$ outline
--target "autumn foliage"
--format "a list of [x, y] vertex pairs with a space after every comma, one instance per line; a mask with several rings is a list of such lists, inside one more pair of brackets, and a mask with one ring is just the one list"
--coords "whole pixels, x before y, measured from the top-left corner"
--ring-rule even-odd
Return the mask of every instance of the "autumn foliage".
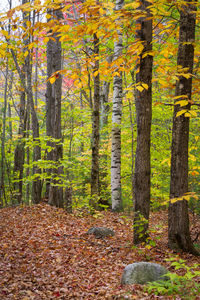
[[[150, 221], [152, 230], [151, 235], [152, 245], [132, 247], [132, 216], [107, 212], [99, 213], [93, 217], [77, 210], [74, 215], [67, 214], [64, 210], [44, 204], [34, 206], [30, 207], [5, 208], [0, 211], [0, 299], [5, 300], [14, 299], [18, 300], [77, 299], [127, 299], [122, 297], [128, 294], [130, 299], [173, 299], [169, 296], [159, 298], [153, 295], [148, 295], [140, 285], [122, 287], [120, 283], [123, 270], [127, 264], [140, 261], [149, 261], [163, 264], [171, 271], [175, 271], [165, 259], [175, 256], [171, 250], [166, 251], [167, 245], [167, 216], [165, 211], [152, 214]], [[97, 239], [93, 236], [86, 235], [87, 230], [93, 226], [104, 226], [112, 228], [115, 232], [115, 236], [103, 239]], [[189, 266], [200, 260], [187, 254], [179, 254], [179, 257], [186, 259]], [[195, 219], [191, 219], [194, 225], [193, 232], [195, 238], [195, 231], [200, 225], [200, 221], [194, 223]]]

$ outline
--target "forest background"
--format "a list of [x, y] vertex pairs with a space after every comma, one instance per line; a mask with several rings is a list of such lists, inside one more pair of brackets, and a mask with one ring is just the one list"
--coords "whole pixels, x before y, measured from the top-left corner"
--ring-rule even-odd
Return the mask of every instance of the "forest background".
[[[0, 126], [1, 142], [0, 165], [0, 195], [2, 244], [0, 248], [2, 256], [2, 295], [12, 298], [13, 293], [20, 299], [24, 299], [17, 287], [21, 286], [22, 292], [31, 297], [52, 297], [61, 299], [70, 293], [80, 297], [82, 292], [88, 300], [95, 295], [103, 298], [119, 291], [119, 277], [123, 264], [138, 260], [163, 261], [164, 257], [168, 259], [168, 267], [180, 269], [181, 279], [175, 275], [167, 289], [157, 286], [157, 292], [176, 294], [182, 290], [183, 299], [186, 294], [195, 298], [199, 290], [199, 270], [199, 265], [190, 265], [198, 260], [190, 254], [181, 254], [186, 260], [178, 262], [179, 258], [174, 258], [172, 249], [166, 252], [166, 246], [177, 251], [183, 250], [199, 256], [200, 173], [199, 96], [200, 46], [199, 42], [200, 2], [179, 0], [123, 1], [30, 1], [24, 0], [17, 6], [8, 0], [9, 9], [0, 14], [0, 99], [1, 113]], [[116, 236], [98, 243], [82, 235], [88, 225], [110, 226], [115, 229]], [[133, 299], [143, 297], [146, 292], [135, 286], [132, 292]], [[37, 265], [38, 282], [30, 280], [34, 272], [36, 255], [41, 263]], [[78, 262], [84, 265], [86, 260], [89, 264], [73, 280], [74, 271], [79, 272]], [[23, 289], [25, 276], [29, 276], [31, 290]], [[188, 207], [193, 224], [190, 237]], [[14, 263], [17, 276], [10, 277]], [[66, 288], [58, 289], [63, 283], [69, 283]], [[44, 266], [49, 271], [50, 277], [45, 275]], [[94, 284], [88, 283], [88, 278], [94, 278]], [[64, 248], [68, 247], [68, 262]], [[115, 265], [112, 275], [110, 262]], [[98, 273], [104, 266], [106, 270], [102, 274]], [[134, 230], [134, 239], [128, 242]], [[54, 277], [55, 287], [49, 280]], [[170, 259], [176, 262], [169, 267]], [[53, 207], [48, 206], [40, 202], [46, 202]], [[166, 209], [169, 209], [168, 223]], [[168, 242], [166, 235], [168, 225]], [[162, 240], [155, 242], [156, 237]], [[91, 288], [93, 295], [88, 294]]]
[[[134, 169], [137, 140], [137, 123], [135, 105], [135, 95], [149, 90], [148, 84], [136, 81], [138, 59], [144, 48], [142, 42], [137, 40], [137, 20], [150, 17], [153, 23], [153, 48], [142, 57], [153, 56], [152, 102], [151, 151], [151, 208], [156, 209], [168, 205], [170, 182], [170, 165], [174, 103], [181, 108], [177, 117], [190, 118], [189, 153], [189, 194], [187, 198], [191, 209], [199, 214], [199, 178], [200, 174], [199, 149], [199, 62], [199, 10], [195, 11], [196, 25], [196, 40], [193, 44], [194, 48], [194, 62], [193, 75], [177, 66], [177, 56], [179, 44], [179, 12], [189, 4], [199, 6], [199, 2], [183, 1], [148, 1], [148, 12], [140, 9], [140, 2], [115, 2], [96, 3], [92, 1], [81, 2], [45, 1], [24, 2], [15, 8], [9, 1], [10, 10], [1, 15], [1, 125], [1, 184], [0, 201], [1, 207], [9, 205], [37, 203], [44, 199], [57, 206], [66, 208], [70, 211], [75, 208], [86, 207], [103, 209], [111, 206], [113, 191], [111, 187], [112, 162], [111, 153], [116, 152], [120, 159], [120, 202], [124, 210], [132, 211], [134, 199]], [[175, 96], [175, 86], [181, 75], [187, 80], [192, 79], [192, 99], [183, 96]], [[115, 107], [115, 81], [121, 77], [122, 81], [119, 108]], [[113, 148], [113, 133], [116, 128], [120, 130], [119, 151]], [[120, 52], [116, 53], [116, 45], [121, 43], [121, 37], [123, 42]], [[114, 120], [116, 114], [120, 114], [120, 120]], [[54, 104], [48, 99], [52, 99], [55, 92]], [[188, 103], [192, 108], [188, 109]]]

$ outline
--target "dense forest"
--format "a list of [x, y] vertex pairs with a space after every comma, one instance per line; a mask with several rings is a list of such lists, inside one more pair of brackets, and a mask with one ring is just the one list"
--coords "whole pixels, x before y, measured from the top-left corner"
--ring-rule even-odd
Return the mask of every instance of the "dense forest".
[[[167, 251], [185, 256], [179, 269], [185, 268], [187, 276], [192, 270], [185, 263], [190, 256], [192, 262], [197, 262], [200, 252], [200, 133], [199, 111], [200, 77], [200, 2], [193, 0], [118, 0], [114, 1], [86, 0], [45, 0], [22, 0], [18, 3], [8, 0], [7, 8], [1, 9], [0, 20], [0, 148], [0, 223], [12, 241], [13, 216], [18, 224], [23, 221], [29, 229], [41, 221], [37, 230], [43, 234], [42, 223], [63, 228], [62, 221], [70, 226], [65, 229], [69, 241], [73, 230], [75, 235], [71, 241], [77, 251], [79, 243], [90, 243], [90, 247], [97, 247], [100, 256], [104, 257], [102, 245], [85, 237], [80, 241], [79, 231], [89, 224], [109, 226], [120, 232], [127, 230], [127, 238], [123, 235], [111, 245], [113, 237], [109, 237], [106, 246], [115, 252], [118, 246], [117, 266], [127, 246], [141, 256], [140, 260], [156, 261], [156, 251], [165, 247], [160, 257]], [[14, 297], [4, 289], [2, 299], [104, 299], [123, 299], [120, 293], [116, 296], [117, 282], [111, 294], [84, 295], [73, 293], [69, 297], [58, 291], [38, 296], [25, 294]], [[154, 230], [160, 226], [163, 230], [160, 247], [154, 240]], [[129, 299], [142, 299], [147, 292], [136, 287], [137, 292]], [[187, 298], [198, 300], [199, 284]], [[13, 251], [5, 239], [1, 249], [2, 258], [7, 248]], [[22, 238], [28, 234], [22, 228]], [[62, 260], [59, 255], [56, 261], [59, 265]], [[146, 251], [152, 251], [152, 257], [147, 255]], [[199, 274], [188, 279], [195, 277], [199, 283]], [[55, 234], [59, 240], [60, 232]], [[35, 242], [31, 242], [31, 247], [35, 246]]]

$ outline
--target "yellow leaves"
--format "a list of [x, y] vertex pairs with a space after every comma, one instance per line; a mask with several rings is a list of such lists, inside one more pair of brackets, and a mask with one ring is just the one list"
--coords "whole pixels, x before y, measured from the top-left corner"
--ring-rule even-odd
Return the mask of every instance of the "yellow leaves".
[[43, 40], [43, 41], [45, 44], [48, 43], [49, 39], [49, 37], [45, 37]]
[[98, 69], [97, 72], [96, 70], [93, 74], [95, 78], [99, 73]]
[[140, 3], [136, 1], [133, 2], [128, 4], [126, 4], [124, 5], [124, 9], [132, 9], [130, 10], [134, 9], [133, 10], [137, 9], [140, 5]]
[[27, 27], [31, 27], [31, 23], [28, 19], [28, 21], [26, 21], [26, 25]]
[[175, 96], [174, 99], [187, 98], [189, 97], [186, 95], [177, 95], [179, 96]]
[[0, 57], [5, 57], [6, 55], [6, 51], [1, 49], [0, 50]]
[[177, 112], [176, 117], [178, 117], [188, 112], [187, 111], [186, 109], [183, 110], [181, 110]]
[[60, 75], [60, 73], [63, 73], [61, 69], [60, 71], [57, 71], [48, 79], [52, 85], [55, 81], [57, 80], [55, 79], [58, 79]]
[[56, 81], [56, 77], [54, 75], [52, 78], [51, 76], [49, 80], [50, 82], [52, 84]]
[[33, 42], [29, 44], [28, 47], [29, 50], [33, 49], [35, 47], [35, 43]]
[[142, 56], [142, 58], [144, 58], [148, 56], [154, 56], [154, 51], [149, 51], [145, 52]]
[[8, 32], [5, 30], [1, 30], [0, 33], [4, 36], [5, 36], [6, 39], [10, 38], [9, 37]]
[[24, 54], [24, 57], [27, 57], [29, 53], [27, 50], [26, 50]]
[[140, 83], [140, 84], [136, 86], [137, 87], [135, 88], [141, 92], [145, 89], [146, 90], [148, 90], [148, 85], [145, 83]]
[[197, 112], [193, 110], [190, 110], [189, 112], [191, 116], [196, 117], [197, 117]]
[[[158, 79], [158, 83], [164, 87], [165, 88], [167, 88], [169, 86], [167, 81], [165, 80], [167, 79]], [[164, 69], [163, 72], [164, 74]], [[162, 70], [161, 69], [161, 71], [162, 71]]]
[[188, 192], [190, 193], [186, 193], [182, 196], [170, 199], [169, 201], [172, 205], [173, 204], [179, 201], [184, 201], [184, 200], [188, 201], [192, 198], [196, 200], [198, 200], [199, 196], [194, 192]]
[[142, 87], [144, 87], [144, 89], [148, 90], [148, 85], [146, 83], [142, 83]]
[[177, 112], [176, 117], [180, 116], [184, 114], [185, 117], [197, 117], [197, 112], [193, 110], [188, 110], [184, 109], [182, 110], [181, 110]]
[[180, 105], [180, 107], [187, 106], [188, 104], [188, 100], [181, 100], [179, 101], [178, 101], [174, 104], [176, 105]]
[[136, 89], [140, 91], [141, 92], [145, 89], [141, 86], [136, 86]]
[[191, 75], [193, 74], [188, 73], [186, 74], [182, 73], [178, 73], [177, 76], [181, 76], [187, 79], [188, 79], [193, 76]]
[[47, 20], [52, 18], [52, 15], [50, 14], [46, 14], [46, 18]]

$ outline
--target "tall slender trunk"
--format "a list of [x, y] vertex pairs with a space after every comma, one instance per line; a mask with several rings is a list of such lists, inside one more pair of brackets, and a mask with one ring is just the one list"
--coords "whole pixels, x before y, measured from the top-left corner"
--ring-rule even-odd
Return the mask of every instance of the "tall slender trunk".
[[[61, 128], [61, 107], [62, 85], [62, 77], [58, 73], [55, 82], [51, 86], [48, 80], [47, 87], [46, 97], [47, 109], [47, 136], [52, 137], [57, 140], [53, 144], [53, 150], [50, 155], [50, 159], [54, 162], [56, 167], [53, 171], [51, 183], [49, 187], [49, 204], [54, 205], [58, 207], [63, 207], [63, 193], [62, 180], [63, 168], [61, 162], [63, 155], [62, 137]], [[52, 36], [54, 40], [48, 42], [47, 49], [47, 74], [48, 78], [54, 73], [61, 70], [62, 58], [62, 54], [61, 43], [58, 35], [55, 31]], [[58, 9], [53, 12], [51, 10], [52, 18], [57, 22], [63, 18], [61, 10]], [[59, 177], [59, 179], [55, 178]]]
[[[99, 130], [100, 124], [99, 120], [100, 100], [100, 86], [99, 65], [99, 57], [98, 59], [99, 51], [99, 40], [96, 34], [94, 34], [94, 53], [95, 59], [94, 74], [94, 100], [93, 104], [92, 121], [93, 119], [92, 126], [92, 156], [91, 177], [91, 195], [90, 204], [93, 208], [97, 209], [98, 208], [98, 204], [100, 192], [99, 187]], [[96, 75], [95, 73], [96, 71], [97, 73]]]
[[[47, 140], [47, 146], [52, 148], [51, 151], [47, 151], [47, 161], [49, 162], [53, 161], [53, 144], [51, 140], [53, 136], [53, 125], [55, 118], [55, 108], [54, 110], [55, 103], [55, 99], [53, 95], [53, 85], [49, 82], [51, 81], [47, 81], [46, 94], [46, 134], [48, 139]], [[50, 38], [47, 44], [47, 78], [50, 78], [54, 71], [53, 70], [53, 49], [54, 41]], [[49, 199], [50, 179], [52, 169], [50, 168], [46, 170], [49, 178], [46, 181], [46, 187], [45, 198]]]
[[[112, 211], [118, 211], [122, 210], [121, 186], [121, 128], [122, 106], [122, 71], [119, 75], [114, 76], [113, 87], [113, 100], [112, 123], [112, 139], [111, 162], [111, 189]], [[114, 44], [114, 60], [118, 59], [122, 55], [123, 45], [123, 37], [121, 29], [118, 33], [118, 40]], [[116, 0], [116, 5], [114, 9], [119, 10], [123, 7], [124, 1], [122, 0]]]
[[14, 176], [14, 184], [13, 189], [14, 187], [12, 202], [14, 204], [18, 203], [22, 203], [22, 199], [23, 185], [22, 181], [23, 177], [24, 164], [25, 154], [25, 147], [24, 149], [25, 144], [23, 139], [25, 138], [26, 132], [26, 122], [25, 105], [26, 101], [25, 96], [25, 92], [24, 87], [22, 81], [25, 82], [25, 74], [24, 65], [22, 68], [21, 77], [21, 81], [22, 89], [20, 97], [20, 101], [19, 116], [20, 120], [19, 121], [18, 139], [16, 147], [14, 153], [14, 166], [13, 170]]
[[[14, 49], [10, 49], [12, 56], [20, 78], [21, 90], [19, 108], [19, 121], [18, 138], [16, 147], [14, 151], [14, 159], [13, 176], [14, 180], [12, 196], [12, 204], [21, 203], [22, 201], [22, 196], [23, 186], [22, 181], [23, 177], [24, 161], [25, 154], [23, 137], [24, 138], [25, 136], [26, 124], [25, 103], [26, 103], [25, 96], [24, 81], [25, 83], [25, 64], [23, 64], [21, 70], [19, 67], [16, 56], [13, 50]], [[12, 5], [12, 1], [10, 1], [10, 9]], [[7, 43], [9, 43], [9, 39], [7, 39]]]
[[[189, 118], [184, 115], [177, 116], [178, 112], [184, 109], [189, 110], [190, 108], [190, 103], [185, 107], [179, 107], [179, 105], [174, 105], [172, 140], [171, 163], [170, 199], [174, 198], [183, 197], [181, 201], [177, 201], [174, 203], [170, 202], [169, 208], [168, 237], [168, 243], [170, 248], [198, 254], [192, 243], [189, 230], [189, 225], [188, 206], [187, 202], [184, 198], [184, 196], [188, 191], [188, 152], [189, 130]], [[192, 74], [189, 79], [181, 75], [181, 73], [186, 73], [193, 74], [194, 47], [195, 37], [195, 23], [196, 17], [194, 1], [187, 1], [187, 4], [181, 7], [180, 14], [179, 43], [177, 62], [178, 71], [180, 74], [179, 79], [176, 83], [175, 100], [178, 96], [183, 96], [182, 100], [188, 99], [186, 100], [191, 100], [192, 83]], [[178, 99], [180, 102], [180, 97]]]
[[[108, 116], [110, 108], [109, 104], [109, 100], [110, 82], [108, 81], [103, 81], [102, 88], [100, 94], [100, 147], [102, 147], [103, 153], [100, 158], [100, 184], [101, 196], [99, 202], [102, 205], [110, 206], [110, 185], [108, 181], [109, 167], [108, 163], [109, 161], [108, 146], [109, 139], [108, 120]], [[109, 55], [107, 59], [108, 62], [111, 63], [114, 56], [110, 55]]]
[[[30, 160], [30, 149], [29, 145], [26, 149], [26, 162], [27, 166], [26, 171], [26, 177], [28, 178], [30, 174], [30, 166], [29, 168]], [[28, 140], [29, 139], [30, 133], [29, 134], [30, 128], [30, 112], [29, 103], [27, 106], [27, 135], [26, 135]], [[30, 183], [28, 182], [26, 186], [26, 202], [29, 203], [30, 199]]]
[[137, 143], [135, 163], [134, 185], [135, 201], [134, 230], [134, 243], [137, 244], [146, 240], [147, 235], [150, 205], [150, 137], [151, 131], [152, 109], [152, 70], [153, 58], [150, 52], [152, 49], [152, 18], [149, 8], [151, 4], [149, 1], [142, 0], [139, 9], [147, 15], [140, 17], [135, 24], [137, 29], [136, 36], [138, 43], [142, 43], [143, 49], [139, 56], [138, 60], [136, 78], [136, 85], [140, 85], [144, 83], [148, 85], [148, 89], [144, 88], [142, 92], [137, 89], [135, 97], [137, 120]]
[[[25, 50], [28, 51], [28, 55], [26, 56], [25, 63], [25, 69], [26, 75], [25, 82], [27, 89], [26, 88], [27, 98], [27, 112], [30, 109], [32, 125], [33, 142], [35, 143], [33, 150], [33, 177], [34, 177], [32, 185], [32, 199], [33, 203], [39, 203], [41, 199], [41, 189], [42, 187], [40, 178], [41, 170], [38, 166], [37, 164], [38, 162], [41, 158], [41, 150], [39, 136], [39, 123], [37, 115], [35, 109], [35, 105], [33, 97], [32, 78], [32, 62], [30, 50], [28, 50], [28, 45], [31, 41], [31, 37], [30, 35], [26, 35], [25, 34], [24, 39]], [[25, 29], [27, 26], [27, 21], [30, 21], [31, 16], [30, 13], [25, 13], [24, 11], [23, 15], [24, 25]], [[28, 0], [23, 0], [22, 3], [24, 4], [26, 3], [30, 1]]]
[[1, 166], [0, 191], [0, 207], [3, 207], [5, 200], [5, 204], [7, 203], [5, 191], [5, 140], [6, 126], [6, 122], [7, 104], [7, 98], [8, 80], [8, 75], [9, 71], [8, 66], [8, 58], [7, 60], [5, 76], [4, 94], [3, 113], [3, 122], [1, 140]]
[[32, 69], [31, 58], [30, 53], [29, 53], [27, 61], [27, 86], [28, 90], [27, 101], [29, 102], [31, 115], [32, 127], [33, 136], [33, 140], [36, 144], [34, 145], [33, 154], [33, 173], [34, 179], [32, 185], [32, 199], [33, 203], [39, 203], [41, 200], [41, 194], [42, 186], [40, 177], [41, 171], [40, 167], [38, 167], [37, 163], [41, 158], [41, 149], [39, 137], [39, 124], [36, 112], [33, 98], [32, 81]]

